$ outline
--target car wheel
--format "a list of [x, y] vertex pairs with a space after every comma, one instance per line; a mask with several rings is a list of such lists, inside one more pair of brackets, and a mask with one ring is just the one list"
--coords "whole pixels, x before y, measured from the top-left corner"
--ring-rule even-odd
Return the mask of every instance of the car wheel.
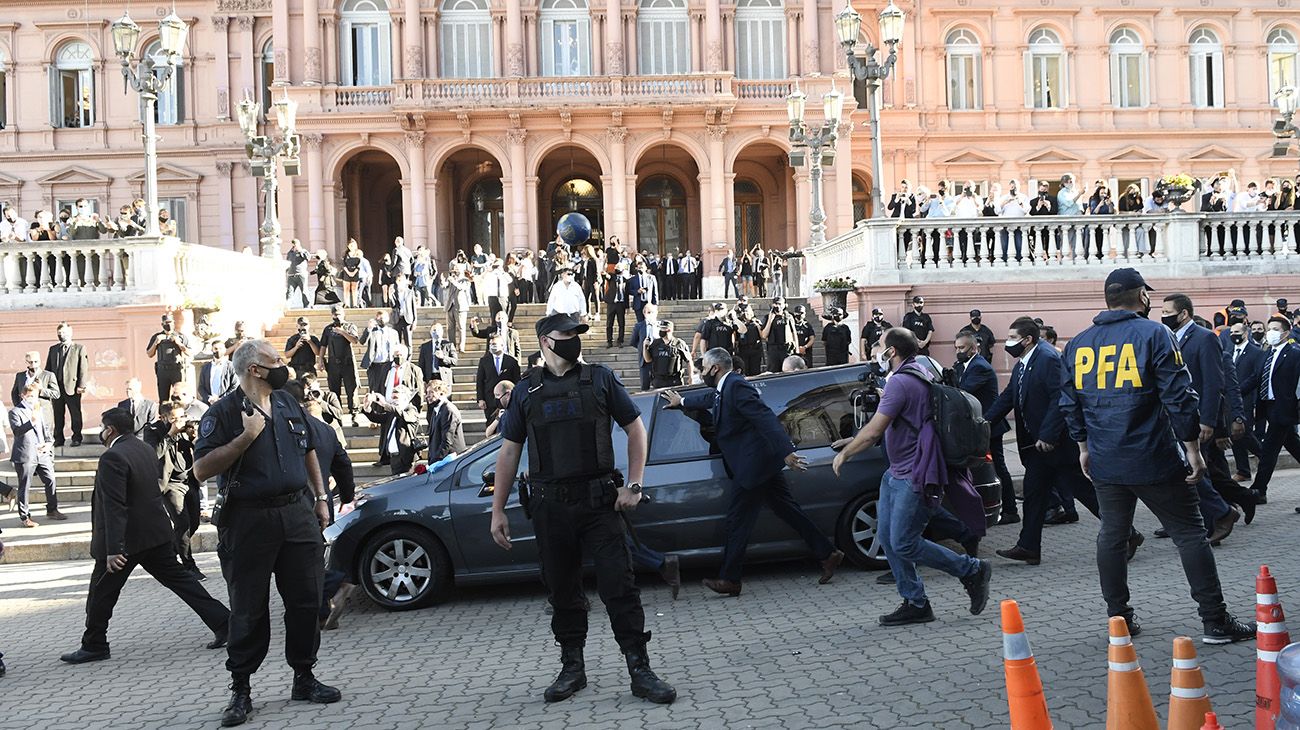
[[881, 570], [889, 568], [879, 537], [877, 518], [878, 494], [873, 491], [861, 495], [852, 501], [841, 515], [837, 527], [837, 542], [839, 549], [844, 552], [851, 563], [860, 568], [868, 570]]
[[364, 591], [376, 603], [387, 610], [407, 610], [423, 607], [447, 597], [452, 585], [452, 574], [450, 561], [440, 541], [426, 530], [415, 526], [395, 526], [382, 530], [369, 540], [361, 552], [357, 571]]

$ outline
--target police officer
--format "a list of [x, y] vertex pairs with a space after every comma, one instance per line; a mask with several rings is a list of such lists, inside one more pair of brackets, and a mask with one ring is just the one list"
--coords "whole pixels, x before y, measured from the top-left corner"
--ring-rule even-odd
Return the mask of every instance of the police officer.
[[785, 309], [785, 301], [783, 297], [777, 297], [772, 300], [770, 313], [765, 317], [761, 327], [761, 336], [766, 345], [766, 367], [769, 372], [780, 372], [785, 358], [794, 353], [797, 342], [794, 320]]
[[342, 697], [338, 689], [319, 683], [312, 674], [319, 642], [318, 614], [323, 584], [323, 542], [320, 531], [329, 524], [330, 514], [312, 430], [299, 403], [282, 389], [289, 380], [289, 369], [277, 350], [264, 340], [251, 340], [237, 348], [232, 362], [241, 386], [215, 403], [200, 423], [193, 473], [200, 482], [219, 475], [218, 507], [211, 518], [217, 526], [222, 572], [228, 586], [231, 609], [227, 667], [232, 676], [232, 697], [222, 716], [223, 727], [243, 724], [252, 710], [250, 680], [266, 656], [270, 640], [269, 587], [272, 572], [285, 608], [285, 654], [294, 674], [291, 699], [323, 703], [337, 702]]
[[[664, 705], [676, 699], [676, 691], [651, 671], [645, 646], [651, 635], [644, 630], [644, 615], [618, 512], [632, 511], [640, 502], [647, 437], [637, 408], [616, 376], [607, 367], [580, 362], [582, 343], [580, 337], [589, 327], [568, 314], [558, 313], [540, 319], [535, 326], [545, 366], [533, 369], [521, 387], [516, 388], [501, 420], [502, 443], [495, 469], [498, 479], [492, 506], [491, 536], [504, 549], [512, 548], [505, 509], [524, 445], [528, 443], [532, 514], [541, 564], [553, 609], [552, 630], [561, 649], [562, 670], [543, 696], [548, 703], [566, 699], [587, 685], [583, 652], [587, 631], [587, 607], [582, 585], [582, 564], [584, 553], [593, 560], [599, 593], [606, 608], [617, 641], [627, 660], [633, 694]], [[628, 482], [624, 487], [616, 471], [611, 434], [611, 419], [627, 432]]]
[[759, 375], [763, 369], [763, 357], [764, 351], [760, 325], [755, 321], [753, 311], [749, 304], [745, 303], [736, 307], [735, 314], [737, 321], [736, 346], [736, 354], [743, 363], [743, 374], [747, 376]]
[[796, 354], [803, 358], [808, 367], [814, 367], [813, 350], [813, 344], [815, 340], [815, 331], [811, 322], [807, 319], [805, 306], [797, 304], [791, 311], [793, 316], [796, 335]]
[[969, 323], [959, 330], [958, 336], [964, 333], [970, 333], [976, 340], [980, 356], [991, 363], [993, 347], [996, 341], [996, 337], [990, 328], [982, 322], [982, 312], [976, 308], [969, 311]]
[[887, 330], [893, 328], [893, 324], [885, 320], [883, 311], [878, 307], [872, 309], [872, 318], [862, 327], [861, 334], [859, 355], [862, 362], [867, 362], [874, 358], [874, 349], [880, 345], [881, 335]]
[[907, 312], [903, 317], [901, 326], [912, 331], [920, 345], [919, 355], [929, 355], [928, 348], [935, 329], [931, 316], [924, 312], [925, 301], [923, 297], [918, 295], [912, 298], [912, 311]]
[[691, 345], [691, 354], [694, 358], [697, 348], [701, 357], [706, 350], [720, 347], [734, 354], [736, 349], [735, 344], [737, 324], [722, 302], [717, 302], [711, 305], [709, 316], [702, 320]]
[[842, 323], [845, 316], [845, 312], [837, 307], [828, 307], [823, 317], [828, 323], [823, 328], [822, 338], [825, 348], [827, 365], [839, 365], [848, 363], [852, 337], [852, 333], [848, 326]]
[[653, 340], [647, 340], [643, 346], [643, 359], [651, 366], [651, 388], [682, 386], [684, 382], [689, 383], [693, 378], [693, 364], [690, 359], [689, 351], [686, 343], [674, 336], [674, 324], [669, 320], [663, 320], [658, 323], [659, 337]]
[[169, 399], [172, 385], [185, 379], [185, 373], [190, 363], [190, 343], [185, 334], [176, 331], [173, 314], [167, 313], [161, 317], [161, 330], [152, 336], [147, 346], [146, 355], [151, 358], [157, 358], [155, 364], [159, 404]]
[[1200, 427], [1197, 396], [1169, 329], [1148, 319], [1151, 289], [1137, 270], [1122, 267], [1111, 272], [1105, 283], [1106, 310], [1094, 317], [1092, 326], [1072, 339], [1065, 350], [1061, 403], [1071, 437], [1079, 444], [1081, 468], [1095, 486], [1101, 522], [1096, 548], [1100, 581], [1109, 616], [1124, 616], [1132, 635], [1139, 630], [1129, 599], [1126, 552], [1136, 503], [1140, 500], [1158, 517], [1176, 545], [1204, 626], [1203, 643], [1224, 644], [1254, 638], [1255, 624], [1237, 621], [1226, 609], [1214, 557], [1199, 510], [1196, 486], [1205, 469], [1199, 448]]

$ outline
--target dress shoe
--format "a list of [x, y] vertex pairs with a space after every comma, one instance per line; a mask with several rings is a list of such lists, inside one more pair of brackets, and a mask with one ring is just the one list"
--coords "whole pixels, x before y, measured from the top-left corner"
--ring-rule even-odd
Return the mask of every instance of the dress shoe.
[[967, 555], [974, 558], [978, 556], [981, 538], [977, 536], [973, 536], [965, 541], [959, 542]]
[[20, 521], [21, 526], [28, 528], [35, 528], [40, 525], [29, 518]]
[[828, 557], [821, 562], [821, 573], [818, 583], [823, 585], [829, 583], [832, 579], [836, 569], [840, 564], [844, 557], [844, 552], [835, 549]]
[[1163, 539], [1164, 538], [1169, 538], [1169, 533], [1165, 528], [1161, 527], [1156, 529], [1153, 533], [1154, 537]]
[[1253, 496], [1246, 496], [1239, 505], [1244, 516], [1244, 524], [1252, 524], [1256, 511], [1256, 505]]
[[742, 588], [741, 583], [729, 581], [721, 579], [705, 579], [701, 582], [704, 587], [717, 593], [733, 597], [739, 596]]
[[1059, 525], [1076, 523], [1080, 520], [1077, 512], [1073, 513], [1067, 512], [1063, 510], [1057, 510], [1046, 518], [1044, 525]]
[[291, 696], [291, 700], [306, 701], [319, 704], [328, 704], [338, 702], [341, 698], [341, 693], [338, 689], [319, 682], [310, 671], [306, 672], [295, 672]]
[[991, 578], [993, 570], [992, 565], [988, 560], [978, 560], [979, 565], [975, 573], [960, 579], [967, 592], [971, 601], [969, 610], [972, 615], [978, 615], [983, 612], [989, 599]]
[[216, 631], [215, 630], [213, 640], [205, 645], [205, 648], [209, 650], [213, 650], [221, 648], [227, 645], [228, 639], [228, 627], [224, 627]]
[[65, 654], [60, 657], [61, 661], [71, 664], [79, 664], [96, 661], [106, 660], [110, 658], [110, 652], [107, 648], [101, 651], [90, 651], [80, 647], [77, 651]]
[[83, 445], [83, 439], [80, 437], [75, 437], [71, 439], [70, 444], [73, 447], [78, 447]]
[[1215, 520], [1214, 524], [1208, 539], [1211, 545], [1217, 547], [1225, 539], [1230, 535], [1236, 522], [1240, 519], [1241, 513], [1234, 508], [1230, 508], [1229, 512], [1223, 516]]
[[681, 586], [679, 558], [675, 555], [666, 555], [664, 563], [660, 571], [661, 576], [670, 589], [672, 599], [677, 600]]
[[232, 693], [231, 698], [222, 715], [221, 722], [222, 727], [230, 727], [244, 724], [252, 712], [251, 693], [248, 678], [234, 680], [230, 686]]
[[1267, 505], [1267, 498], [1266, 493], [1256, 489], [1250, 490], [1255, 498], [1256, 505]]
[[1240, 473], [1235, 473], [1232, 478], [1234, 482], [1242, 483], [1250, 481], [1250, 476]]
[[887, 569], [876, 578], [875, 583], [882, 585], [893, 585], [897, 582], [891, 569]]
[[190, 571], [196, 580], [201, 581], [205, 581], [207, 577], [197, 566], [191, 566]]
[[1134, 529], [1131, 533], [1127, 543], [1127, 561], [1133, 561], [1139, 547], [1145, 542], [1145, 537]]
[[61, 440], [58, 440], [53, 442], [53, 447], [56, 448], [61, 448], [63, 447], [65, 442]]
[[647, 652], [644, 644], [629, 649], [624, 652], [631, 681], [631, 689], [634, 696], [646, 699], [657, 704], [670, 704], [676, 699], [677, 693], [673, 687], [658, 677], [652, 670], [649, 665]]
[[562, 667], [554, 682], [544, 691], [544, 700], [549, 703], [557, 702], [566, 699], [587, 686], [587, 679], [585, 673], [585, 663], [583, 653], [583, 646], [579, 645], [561, 646], [561, 657]]
[[1016, 524], [1021, 521], [1021, 517], [1016, 512], [1009, 512], [1007, 513], [1003, 513], [996, 524], [999, 525], [1005, 525]]
[[1039, 565], [1042, 557], [1017, 545], [1009, 549], [994, 551], [998, 556], [1006, 559], [1020, 561], [1030, 565]]
[[1124, 616], [1128, 632], [1131, 637], [1136, 637], [1141, 634], [1142, 630], [1141, 626], [1135, 618], [1131, 616]]
[[879, 625], [884, 626], [898, 626], [931, 622], [936, 619], [928, 600], [922, 607], [915, 606], [905, 599], [897, 610], [879, 617]]
[[67, 516], [56, 510], [54, 511], [46, 512], [46, 519], [54, 521], [65, 521], [69, 518]]

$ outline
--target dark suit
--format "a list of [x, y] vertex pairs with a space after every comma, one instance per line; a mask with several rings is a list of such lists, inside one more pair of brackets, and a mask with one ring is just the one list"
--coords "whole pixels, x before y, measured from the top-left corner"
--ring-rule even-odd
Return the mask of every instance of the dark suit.
[[423, 343], [420, 347], [418, 353], [418, 366], [424, 382], [428, 382], [435, 379], [443, 381], [449, 388], [452, 384], [452, 367], [458, 366], [458, 357], [456, 353], [455, 344], [450, 340], [444, 339], [439, 341], [440, 347], [435, 355], [433, 340]]
[[714, 429], [714, 442], [722, 456], [725, 469], [732, 481], [731, 500], [725, 520], [726, 539], [720, 576], [723, 580], [740, 582], [745, 553], [761, 507], [766, 503], [777, 517], [792, 527], [808, 545], [818, 560], [825, 560], [835, 550], [829, 540], [823, 536], [794, 499], [784, 475], [785, 460], [796, 448], [774, 413], [762, 400], [756, 388], [742, 376], [733, 372], [724, 376], [721, 392], [707, 390], [693, 394], [683, 402], [683, 408], [709, 411], [700, 423], [710, 422]]
[[476, 399], [485, 403], [484, 413], [487, 422], [491, 423], [499, 408], [499, 404], [494, 397], [493, 392], [497, 384], [505, 380], [518, 384], [521, 376], [520, 367], [516, 359], [507, 354], [501, 354], [501, 368], [498, 373], [493, 355], [489, 352], [479, 360], [476, 376]]
[[[381, 463], [390, 464], [393, 474], [402, 474], [409, 471], [416, 457], [415, 442], [418, 430], [420, 402], [418, 398], [400, 410], [389, 410], [372, 404], [363, 413], [367, 418], [380, 424], [379, 432], [380, 436], [379, 451]], [[393, 441], [397, 442], [395, 451], [389, 444]]]
[[170, 426], [165, 420], [159, 420], [147, 427], [142, 440], [156, 451], [160, 478], [159, 483], [175, 529], [175, 550], [183, 565], [192, 570], [198, 570], [192, 555], [191, 537], [199, 526], [200, 514], [199, 483], [192, 471], [194, 460], [193, 443], [183, 433], [174, 438], [169, 438]]
[[1265, 497], [1281, 449], [1285, 447], [1295, 458], [1300, 459], [1300, 439], [1295, 430], [1298, 419], [1296, 386], [1300, 378], [1300, 348], [1293, 344], [1282, 344], [1273, 364], [1273, 352], [1267, 351], [1258, 376], [1259, 398], [1256, 417], [1263, 422], [1264, 433], [1257, 473], [1252, 487]]
[[146, 427], [158, 419], [158, 405], [153, 401], [142, 397], [135, 401], [128, 399], [119, 402], [117, 407], [127, 410], [133, 415], [134, 436], [142, 437]]
[[221, 373], [219, 381], [220, 392], [213, 392], [211, 381], [212, 361], [207, 362], [200, 368], [197, 386], [197, 399], [205, 405], [211, 405], [213, 396], [223, 396], [238, 387], [238, 380], [235, 375], [233, 366], [227, 359], [225, 370]]
[[33, 477], [39, 478], [44, 483], [47, 513], [57, 512], [57, 497], [52, 452], [41, 447], [52, 444], [52, 436], [44, 418], [34, 415], [32, 411], [20, 404], [8, 412], [7, 418], [13, 437], [11, 460], [15, 468], [18, 483], [17, 504], [20, 520], [30, 519], [28, 496]]
[[[976, 354], [966, 363], [957, 363], [954, 367], [958, 387], [974, 396], [980, 402], [983, 412], [987, 414], [998, 395], [998, 381], [996, 373], [991, 365], [983, 356]], [[1002, 487], [1002, 513], [1006, 515], [1016, 515], [1015, 489], [1006, 464], [1003, 446], [1003, 435], [1011, 428], [1003, 418], [991, 424], [989, 449], [997, 476]]]
[[400, 341], [410, 349], [412, 332], [417, 322], [417, 314], [415, 293], [409, 288], [397, 290], [392, 311], [392, 326], [397, 330]]
[[[91, 553], [95, 560], [87, 600], [86, 630], [82, 639], [82, 649], [98, 652], [108, 650], [107, 631], [108, 623], [121, 592], [135, 566], [139, 565], [179, 597], [215, 632], [226, 629], [230, 612], [204, 590], [193, 573], [179, 563], [173, 544], [173, 525], [159, 489], [156, 451], [133, 436], [120, 436], [114, 440], [99, 460], [92, 499], [92, 526]], [[128, 559], [125, 569], [108, 573], [106, 558], [122, 554]]]
[[[54, 374], [47, 370], [42, 370], [34, 376], [40, 385], [39, 398], [48, 403], [41, 409], [47, 429], [53, 430], [52, 405], [53, 401], [59, 397], [59, 387]], [[14, 383], [11, 392], [11, 404], [17, 407], [22, 397], [22, 391], [27, 382], [27, 371], [16, 372]]]
[[[1025, 470], [1023, 479], [1024, 501], [1024, 519], [1017, 545], [1035, 555], [1041, 555], [1041, 536], [1050, 497], [1054, 486], [1061, 488], [1066, 503], [1071, 495], [1094, 514], [1098, 514], [1096, 495], [1091, 483], [1083, 474], [1079, 464], [1077, 445], [1068, 436], [1062, 411], [1059, 405], [1063, 369], [1060, 355], [1049, 344], [1040, 340], [1034, 348], [1027, 368], [1020, 361], [1015, 365], [1009, 383], [984, 415], [987, 421], [996, 422], [1014, 411], [1017, 444]], [[1035, 446], [1040, 441], [1055, 447], [1051, 452], [1041, 452]]]
[[[1226, 359], [1219, 339], [1210, 330], [1193, 323], [1175, 340], [1191, 378], [1193, 388], [1200, 397], [1199, 405], [1200, 423], [1215, 429], [1215, 438], [1228, 437], [1231, 419], [1231, 403], [1238, 399], [1228, 397], [1229, 390], [1238, 388], [1236, 374], [1230, 359]], [[1224, 452], [1212, 440], [1200, 446], [1207, 468], [1206, 477], [1218, 495], [1204, 495], [1205, 487], [1201, 486], [1202, 495], [1201, 509], [1208, 522], [1227, 513], [1229, 507], [1218, 498], [1238, 504], [1254, 502], [1247, 489], [1233, 481]]]
[[447, 400], [437, 406], [429, 405], [427, 415], [428, 440], [429, 444], [428, 459], [429, 463], [435, 463], [452, 453], [460, 454], [466, 450], [460, 411], [451, 401]]
[[603, 296], [606, 307], [606, 333], [607, 345], [612, 346], [615, 341], [613, 334], [615, 321], [618, 325], [618, 335], [617, 342], [620, 347], [625, 343], [626, 319], [625, 315], [628, 304], [626, 286], [628, 278], [620, 271], [616, 271], [609, 276]]
[[470, 329], [470, 334], [476, 338], [481, 339], [490, 339], [498, 334], [504, 334], [504, 339], [505, 353], [513, 356], [516, 360], [520, 359], [521, 351], [520, 341], [518, 331], [513, 328], [506, 327], [504, 333], [500, 329], [495, 323], [490, 326], [482, 329]]
[[1248, 340], [1243, 346], [1241, 354], [1237, 355], [1233, 344], [1229, 344], [1226, 354], [1229, 359], [1235, 358], [1234, 364], [1238, 378], [1238, 382], [1247, 434], [1233, 442], [1233, 452], [1237, 472], [1248, 478], [1251, 474], [1249, 455], [1253, 453], [1258, 456], [1261, 450], [1260, 438], [1262, 434], [1261, 422], [1256, 419], [1256, 412], [1259, 396], [1259, 385], [1262, 367], [1267, 360], [1265, 352], [1258, 346]]
[[[644, 306], [648, 303], [657, 305], [659, 301], [659, 292], [657, 280], [654, 276], [648, 273], [639, 273], [629, 278], [625, 286], [625, 295], [635, 313], [638, 322], [644, 321]], [[645, 289], [644, 294], [639, 290]]]
[[82, 440], [82, 431], [83, 421], [80, 389], [84, 388], [88, 369], [88, 358], [84, 347], [78, 343], [58, 344], [50, 346], [46, 359], [45, 370], [55, 375], [59, 394], [53, 399], [54, 437], [56, 446], [61, 446], [63, 442], [65, 411], [70, 415], [71, 439], [79, 444]]

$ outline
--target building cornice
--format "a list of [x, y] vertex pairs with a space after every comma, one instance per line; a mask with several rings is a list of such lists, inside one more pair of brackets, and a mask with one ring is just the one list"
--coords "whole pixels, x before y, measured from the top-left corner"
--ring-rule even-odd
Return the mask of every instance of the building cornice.
[[37, 28], [44, 31], [56, 30], [79, 29], [85, 29], [91, 27], [105, 28], [110, 22], [106, 19], [95, 20], [77, 19], [65, 19], [63, 20], [39, 21], [33, 21], [33, 25]]
[[1037, 18], [1058, 17], [1073, 17], [1079, 15], [1082, 9], [1077, 8], [1062, 8], [1026, 7], [1024, 8], [1011, 8], [1010, 11], [1012, 15], [1019, 17], [1029, 16]]

